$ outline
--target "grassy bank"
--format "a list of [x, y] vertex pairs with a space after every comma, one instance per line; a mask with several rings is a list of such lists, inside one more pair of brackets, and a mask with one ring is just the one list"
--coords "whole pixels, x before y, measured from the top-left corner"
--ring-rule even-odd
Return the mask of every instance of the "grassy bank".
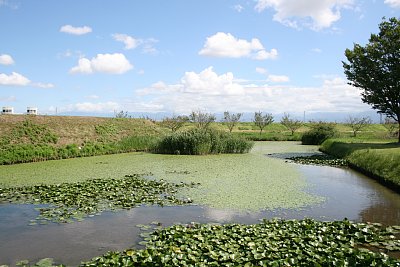
[[381, 182], [390, 186], [400, 192], [400, 144], [396, 143], [385, 143], [381, 140], [372, 140], [352, 139], [346, 138], [348, 139], [330, 139], [324, 142], [321, 146], [321, 150], [326, 153], [339, 157], [344, 158], [349, 162], [352, 167], [370, 176], [375, 178]]

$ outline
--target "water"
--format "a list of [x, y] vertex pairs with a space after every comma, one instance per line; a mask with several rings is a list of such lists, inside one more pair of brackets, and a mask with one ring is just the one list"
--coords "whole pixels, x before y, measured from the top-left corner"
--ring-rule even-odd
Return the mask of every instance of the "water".
[[278, 217], [288, 219], [301, 219], [307, 217], [322, 220], [341, 220], [345, 218], [355, 221], [363, 221], [378, 222], [389, 225], [400, 224], [400, 195], [384, 187], [375, 181], [349, 169], [320, 166], [296, 165], [311, 185], [307, 191], [325, 197], [326, 201], [319, 205], [307, 207], [301, 210], [280, 210], [251, 213], [242, 213], [226, 210], [219, 210], [201, 206], [163, 207], [148, 206], [120, 212], [106, 212], [100, 215], [70, 224], [56, 224], [28, 226], [29, 220], [34, 219], [38, 214], [33, 205], [20, 205], [6, 204], [0, 205], [0, 264], [14, 265], [18, 260], [27, 259], [33, 261], [48, 257], [54, 258], [56, 262], [76, 266], [82, 261], [87, 260], [111, 250], [121, 250], [138, 246], [140, 230], [136, 224], [148, 224], [153, 221], [159, 221], [164, 227], [179, 222], [185, 223], [192, 222], [198, 222], [202, 223], [213, 222], [227, 223], [231, 222], [248, 223], [257, 223], [260, 219]]

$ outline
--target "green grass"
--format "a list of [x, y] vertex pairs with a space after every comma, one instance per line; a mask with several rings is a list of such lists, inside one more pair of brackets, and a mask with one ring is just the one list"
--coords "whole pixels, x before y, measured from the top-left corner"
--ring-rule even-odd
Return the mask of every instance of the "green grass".
[[400, 188], [400, 143], [391, 143], [383, 142], [383, 140], [375, 140], [373, 139], [369, 140], [361, 139], [347, 138], [345, 139], [330, 139], [324, 142], [321, 146], [321, 150], [332, 155], [346, 159], [349, 163], [370, 175], [375, 176], [383, 182], [391, 185], [397, 188]]
[[138, 173], [152, 173], [156, 179], [163, 179], [170, 182], [202, 183], [199, 187], [181, 191], [182, 197], [190, 197], [196, 203], [216, 208], [237, 210], [241, 211], [248, 210], [256, 211], [264, 209], [297, 208], [321, 202], [322, 198], [305, 192], [307, 184], [295, 166], [286, 164], [282, 160], [265, 157], [267, 153], [302, 152], [316, 151], [317, 147], [311, 146], [302, 146], [298, 143], [276, 142], [257, 143], [250, 154], [233, 154], [198, 156], [164, 155], [141, 153], [120, 154], [82, 158], [4, 166], [0, 166], [0, 184], [4, 187], [43, 184], [56, 184], [66, 182], [77, 182], [97, 178], [120, 178], [127, 174]]

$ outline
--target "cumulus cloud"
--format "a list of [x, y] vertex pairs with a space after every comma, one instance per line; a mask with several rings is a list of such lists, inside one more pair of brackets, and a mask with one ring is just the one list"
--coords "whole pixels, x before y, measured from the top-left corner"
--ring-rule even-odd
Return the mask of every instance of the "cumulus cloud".
[[274, 83], [280, 83], [289, 82], [290, 80], [288, 76], [282, 75], [268, 75], [268, 76], [267, 80]]
[[6, 54], [1, 54], [0, 57], [0, 64], [3, 65], [10, 65], [14, 64], [14, 60], [13, 59], [10, 55]]
[[[306, 111], [313, 112], [357, 112], [370, 109], [370, 107], [362, 102], [360, 98], [359, 90], [347, 84], [345, 79], [338, 77], [322, 80], [321, 85], [316, 87], [303, 87], [276, 85], [254, 84], [246, 84], [238, 83], [232, 72], [218, 74], [210, 67], [200, 72], [186, 72], [177, 84], [167, 84], [161, 81], [154, 84], [137, 92], [130, 105], [136, 110], [141, 112], [152, 111], [163, 111], [189, 114], [193, 109], [206, 109], [212, 112], [222, 112], [226, 110], [241, 112], [252, 112], [260, 110], [276, 113], [288, 112], [293, 113]], [[286, 82], [289, 78], [283, 75], [274, 77], [281, 82]]]
[[260, 41], [256, 38], [254, 38], [250, 41], [245, 40], [236, 38], [230, 33], [219, 32], [207, 38], [203, 48], [199, 51], [199, 55], [215, 57], [221, 57], [236, 58], [247, 57], [259, 60], [272, 59], [276, 58], [278, 54], [277, 49], [272, 49], [270, 52], [266, 51]]
[[91, 28], [87, 26], [80, 27], [76, 27], [69, 25], [65, 25], [60, 28], [60, 32], [62, 32], [75, 35], [83, 35], [92, 32], [92, 28]]
[[29, 79], [22, 75], [18, 73], [14, 72], [11, 72], [13, 73], [9, 75], [2, 73], [0, 73], [0, 85], [20, 86], [25, 86], [29, 84], [30, 84], [31, 81]]
[[138, 40], [137, 40], [131, 36], [130, 36], [126, 34], [122, 34], [116, 33], [118, 34], [114, 34], [111, 36], [115, 39], [114, 40], [124, 43], [125, 47], [125, 49], [130, 50], [128, 49], [133, 49], [137, 47], [139, 43], [138, 44]]
[[383, 2], [393, 8], [400, 8], [400, 0], [386, 0]]
[[2, 73], [0, 73], [0, 85], [7, 86], [29, 86], [41, 88], [53, 88], [55, 84], [50, 83], [32, 82], [31, 80], [24, 76], [16, 72], [13, 72], [9, 75]]
[[[295, 1], [289, 0], [257, 0], [257, 3], [255, 7], [256, 11], [261, 12], [268, 8], [273, 8], [275, 12], [273, 19], [287, 26], [293, 27], [295, 28], [308, 27], [314, 30], [319, 30], [331, 27], [332, 24], [341, 18], [341, 10], [343, 9], [352, 7], [354, 0], [299, 0]], [[389, 1], [398, 2], [398, 0], [384, 0]]]
[[76, 73], [91, 74], [97, 72], [101, 73], [114, 74], [122, 74], [128, 71], [134, 67], [123, 54], [119, 53], [115, 53], [113, 54], [98, 54], [90, 60], [86, 58], [79, 58], [78, 65], [70, 69], [70, 73], [74, 74]]
[[182, 92], [187, 93], [198, 93], [210, 95], [243, 95], [244, 91], [243, 87], [239, 84], [234, 82], [234, 78], [232, 73], [230, 72], [220, 75], [219, 75], [213, 71], [213, 67], [210, 67], [198, 73], [192, 72], [186, 72], [181, 81], [182, 88]]

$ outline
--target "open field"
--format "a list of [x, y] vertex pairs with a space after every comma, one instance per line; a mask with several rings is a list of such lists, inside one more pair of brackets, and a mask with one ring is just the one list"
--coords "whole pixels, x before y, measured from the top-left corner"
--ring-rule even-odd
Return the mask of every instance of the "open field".
[[[79, 145], [86, 141], [95, 141], [104, 139], [111, 140], [119, 140], [124, 137], [132, 135], [162, 135], [171, 131], [162, 127], [161, 123], [143, 119], [134, 119], [126, 118], [122, 119], [98, 117], [58, 116], [38, 116], [16, 115], [0, 115], [0, 138], [11, 133], [13, 128], [27, 119], [38, 125], [43, 125], [56, 134], [59, 138], [57, 145], [75, 144]], [[275, 140], [281, 141], [288, 140], [301, 140], [301, 134], [310, 129], [311, 123], [306, 123], [291, 136], [291, 132], [278, 122], [273, 123], [265, 128], [260, 136], [259, 129], [251, 122], [239, 122], [233, 129], [233, 133], [239, 135], [252, 139]], [[388, 133], [385, 127], [379, 124], [370, 124], [358, 134], [358, 138], [375, 139], [388, 139]], [[351, 137], [352, 133], [351, 128], [343, 124], [338, 123], [335, 127], [339, 133], [339, 137]], [[211, 125], [212, 128], [228, 132], [228, 128], [222, 122], [216, 122]], [[181, 130], [186, 130], [194, 127], [188, 122]]]

